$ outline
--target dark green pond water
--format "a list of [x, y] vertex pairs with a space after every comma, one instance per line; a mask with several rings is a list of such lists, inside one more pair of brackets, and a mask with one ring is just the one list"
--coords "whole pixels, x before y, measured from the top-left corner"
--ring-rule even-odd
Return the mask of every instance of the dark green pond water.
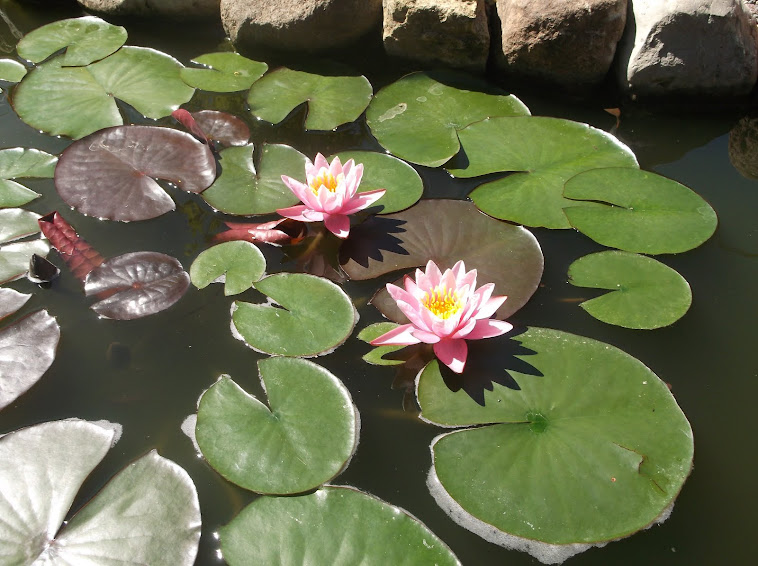
[[[681, 273], [691, 284], [695, 302], [686, 316], [670, 327], [654, 331], [636, 331], [610, 326], [593, 319], [576, 305], [589, 292], [567, 284], [567, 267], [579, 257], [602, 248], [574, 231], [533, 230], [545, 254], [544, 282], [527, 306], [510, 319], [515, 325], [551, 327], [609, 342], [641, 360], [667, 382], [693, 427], [696, 447], [694, 468], [668, 522], [601, 549], [593, 549], [569, 560], [574, 565], [641, 564], [748, 564], [758, 549], [755, 535], [758, 467], [753, 402], [758, 396], [758, 351], [754, 326], [758, 311], [754, 294], [758, 273], [758, 182], [742, 176], [730, 162], [729, 135], [742, 117], [733, 112], [717, 116], [656, 114], [625, 108], [618, 129], [603, 100], [576, 102], [543, 98], [509, 85], [534, 113], [584, 121], [615, 134], [635, 151], [642, 168], [664, 174], [692, 188], [714, 207], [721, 223], [715, 235], [701, 247], [682, 255], [658, 258]], [[255, 363], [261, 356], [230, 336], [229, 303], [219, 284], [198, 292], [194, 287], [171, 309], [141, 320], [123, 322], [98, 319], [90, 309], [79, 282], [66, 269], [51, 290], [38, 291], [25, 309], [47, 308], [61, 325], [62, 337], [55, 362], [37, 385], [0, 413], [0, 433], [39, 422], [73, 417], [122, 423], [124, 436], [81, 490], [75, 509], [124, 465], [154, 448], [186, 469], [198, 488], [204, 525], [197, 565], [220, 564], [214, 532], [233, 518], [255, 496], [225, 481], [198, 457], [179, 427], [185, 416], [195, 412], [198, 396], [222, 374], [229, 374], [250, 393], [262, 395]], [[346, 383], [362, 416], [360, 445], [348, 469], [332, 483], [352, 485], [408, 510], [436, 532], [466, 565], [534, 564], [532, 557], [495, 546], [456, 525], [437, 507], [425, 484], [431, 460], [428, 444], [441, 430], [418, 420], [414, 412], [403, 411], [404, 390], [392, 388], [395, 369], [366, 365], [359, 358], [369, 348], [352, 336], [344, 346], [317, 361]], [[26, 207], [43, 214], [58, 209], [105, 258], [140, 250], [155, 250], [178, 258], [186, 269], [220, 229], [220, 218], [198, 197], [172, 190], [178, 210], [153, 220], [126, 224], [95, 220], [72, 211], [58, 198], [51, 180], [29, 180], [24, 183], [44, 196]], [[278, 127], [253, 121], [240, 96], [197, 93], [190, 108], [226, 109], [248, 120], [254, 142], [288, 143], [309, 156], [349, 149], [378, 149], [363, 121], [331, 133], [302, 133], [303, 112], [296, 112]], [[147, 45], [170, 53], [186, 65], [193, 56], [216, 50], [223, 41], [222, 30], [116, 21], [127, 26], [130, 45]], [[75, 9], [55, 11], [43, 4], [31, 6], [0, 0], [0, 9], [8, 21], [0, 21], [0, 57], [13, 56], [17, 32], [24, 33], [55, 19], [80, 15]], [[59, 153], [71, 142], [41, 134], [19, 121], [3, 93], [0, 97], [0, 148], [21, 146]], [[427, 198], [464, 198], [474, 184], [450, 179], [445, 172], [420, 168]], [[360, 312], [359, 329], [382, 318], [367, 301], [380, 282], [345, 285]], [[371, 59], [363, 69], [376, 89], [401, 75], [405, 69], [385, 67]], [[269, 272], [295, 268], [275, 249], [265, 249]], [[9, 286], [28, 293], [37, 288], [24, 279]], [[257, 302], [260, 296], [249, 290], [240, 299]], [[360, 66], [364, 53], [352, 53], [353, 63]], [[751, 157], [758, 170], [758, 152]]]

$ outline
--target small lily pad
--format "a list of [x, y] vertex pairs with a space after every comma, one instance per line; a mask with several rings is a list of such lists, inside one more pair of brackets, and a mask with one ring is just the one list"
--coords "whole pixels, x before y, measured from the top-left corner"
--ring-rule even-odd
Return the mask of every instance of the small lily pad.
[[[404, 360], [384, 359], [384, 355], [397, 351], [406, 346], [379, 346], [373, 348], [361, 358], [366, 362], [375, 365], [399, 365], [404, 363]], [[368, 343], [398, 326], [396, 323], [388, 322], [381, 322], [370, 325], [359, 332], [356, 338]]]
[[28, 271], [31, 257], [35, 254], [44, 257], [50, 252], [50, 246], [46, 240], [31, 240], [33, 241], [16, 242], [0, 246], [0, 284], [17, 279], [25, 275]]
[[373, 90], [365, 76], [325, 76], [280, 67], [254, 83], [249, 92], [247, 100], [252, 114], [259, 118], [275, 124], [280, 122], [289, 115], [292, 110], [306, 102], [308, 106], [308, 112], [305, 124], [305, 130], [332, 130], [343, 124], [356, 120], [366, 108], [371, 98]]
[[688, 283], [679, 273], [662, 263], [648, 257], [621, 251], [608, 251], [591, 254], [580, 258], [570, 265], [568, 273], [570, 283], [577, 286], [611, 290], [611, 292], [579, 304], [592, 316], [609, 324], [638, 329], [652, 329], [668, 326], [684, 316], [692, 303], [692, 294]]
[[249, 59], [237, 53], [229, 52], [207, 53], [195, 58], [192, 62], [207, 67], [202, 69], [194, 68], [181, 68], [180, 75], [185, 83], [195, 88], [212, 92], [233, 92], [246, 90], [268, 70], [268, 64]]
[[12, 314], [18, 310], [33, 296], [30, 294], [21, 293], [13, 289], [5, 288], [0, 288], [0, 320]]
[[[621, 168], [606, 168], [585, 172], [567, 181], [563, 194], [566, 198], [593, 201], [592, 206], [581, 202], [572, 202], [564, 211], [572, 226], [602, 245], [627, 251], [647, 254], [680, 253], [697, 247], [712, 236], [717, 226], [717, 215], [707, 202], [686, 186], [651, 172]], [[598, 201], [608, 205], [597, 205]]]
[[269, 402], [270, 408], [243, 390], [227, 376], [223, 376], [200, 398], [196, 430], [196, 439], [204, 457], [224, 477], [240, 486], [259, 493], [278, 494], [300, 493], [316, 487], [338, 475], [347, 465], [357, 446], [359, 431], [358, 413], [344, 384], [327, 370], [309, 361], [292, 358], [269, 358], [258, 362], [261, 380]]
[[0, 81], [6, 81], [14, 83], [21, 81], [28, 71], [25, 66], [19, 62], [11, 59], [0, 59]]
[[40, 229], [38, 223], [39, 215], [30, 211], [18, 208], [8, 208], [6, 209], [0, 209], [0, 244], [19, 239], [34, 234], [39, 233]]
[[330, 352], [344, 342], [350, 334], [357, 320], [357, 314], [351, 300], [339, 286], [324, 278], [298, 273], [277, 273], [263, 278], [255, 284], [256, 289], [270, 298], [275, 304], [252, 304], [238, 301], [233, 304], [232, 315], [233, 326], [247, 344], [257, 351], [275, 355], [302, 357], [318, 356]]
[[220, 530], [221, 550], [225, 561], [231, 566], [258, 564], [275, 564], [283, 566], [299, 566], [305, 564], [339, 566], [385, 566], [413, 566], [422, 565], [455, 566], [461, 564], [446, 544], [417, 519], [402, 509], [351, 487], [325, 486], [311, 494], [295, 497], [262, 497], [250, 504], [231, 522]]
[[193, 284], [199, 289], [204, 288], [214, 281], [223, 280], [225, 285], [224, 292], [227, 296], [240, 293], [248, 289], [264, 274], [266, 265], [265, 258], [256, 245], [245, 241], [232, 241], [219, 244], [204, 251], [195, 259], [190, 268], [190, 277]]
[[52, 178], [57, 161], [57, 157], [40, 150], [17, 147], [15, 148], [0, 149], [0, 208], [23, 206], [40, 195], [39, 194], [10, 179], [33, 177], [40, 178]]
[[210, 110], [203, 110], [191, 114], [204, 132], [208, 139], [216, 141], [225, 146], [243, 146], [247, 144], [250, 137], [250, 131], [246, 123], [238, 117], [225, 112]]

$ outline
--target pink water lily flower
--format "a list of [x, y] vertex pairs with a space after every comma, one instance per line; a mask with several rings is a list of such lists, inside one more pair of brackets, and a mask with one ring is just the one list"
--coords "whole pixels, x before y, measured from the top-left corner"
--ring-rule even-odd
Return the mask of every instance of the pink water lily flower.
[[313, 163], [307, 159], [306, 166], [307, 185], [282, 174], [282, 180], [293, 193], [300, 199], [303, 204], [276, 210], [280, 215], [296, 220], [306, 222], [323, 221], [328, 230], [343, 239], [348, 236], [350, 227], [349, 215], [368, 207], [384, 195], [386, 191], [382, 189], [367, 191], [361, 193], [357, 192], [363, 173], [363, 165], [354, 163], [353, 159], [348, 160], [343, 167], [338, 156], [329, 164], [324, 156], [318, 153]]
[[477, 270], [466, 272], [464, 262], [459, 260], [453, 268], [441, 273], [437, 265], [430, 259], [424, 272], [416, 269], [415, 282], [409, 275], [404, 278], [404, 289], [387, 283], [387, 290], [410, 322], [394, 329], [371, 341], [371, 345], [410, 345], [420, 343], [432, 344], [436, 357], [456, 373], [461, 373], [465, 366], [468, 349], [466, 341], [480, 339], [501, 335], [514, 328], [510, 323], [490, 318], [508, 297], [502, 296], [491, 296], [494, 289], [493, 282], [476, 289]]

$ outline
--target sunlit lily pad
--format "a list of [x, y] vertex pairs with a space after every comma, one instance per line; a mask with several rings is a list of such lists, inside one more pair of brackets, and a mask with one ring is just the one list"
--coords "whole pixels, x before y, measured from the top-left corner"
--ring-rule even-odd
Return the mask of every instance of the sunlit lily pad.
[[568, 269], [569, 282], [577, 286], [611, 290], [611, 292], [584, 302], [580, 304], [590, 315], [606, 323], [637, 329], [652, 329], [667, 326], [684, 316], [692, 303], [692, 294], [688, 283], [679, 273], [662, 263], [648, 257], [621, 251], [609, 251], [591, 254], [578, 259]]
[[220, 280], [224, 282], [224, 293], [228, 296], [240, 293], [248, 289], [264, 274], [266, 265], [264, 256], [255, 244], [244, 241], [232, 241], [219, 244], [204, 251], [195, 259], [190, 268], [190, 277], [193, 284], [200, 289], [204, 288], [214, 281]]
[[[497, 318], [505, 318], [520, 309], [534, 293], [541, 279], [544, 259], [537, 240], [527, 229], [502, 222], [484, 215], [469, 202], [439, 199], [423, 200], [408, 210], [395, 214], [372, 218], [353, 228], [340, 253], [340, 263], [350, 278], [361, 280], [374, 278], [387, 273], [425, 265], [430, 258], [442, 269], [450, 268], [459, 260], [464, 260], [467, 269], [477, 269], [479, 285], [490, 282], [495, 283], [495, 294], [509, 296], [497, 313]], [[407, 322], [387, 292], [382, 289], [371, 302], [387, 317], [396, 322]]]
[[121, 221], [129, 221], [150, 219], [175, 209], [174, 201], [154, 179], [164, 179], [174, 183], [183, 190], [196, 193], [204, 190], [215, 180], [216, 164], [210, 148], [189, 134], [168, 128], [145, 126], [118, 126], [97, 132], [70, 145], [61, 155], [55, 174], [56, 189], [65, 202], [83, 214]]
[[33, 295], [19, 292], [13, 289], [5, 288], [0, 288], [0, 320], [19, 310]]
[[44, 257], [50, 252], [50, 246], [46, 240], [31, 240], [33, 241], [16, 242], [0, 246], [0, 284], [16, 279], [25, 275], [28, 270], [31, 257], [34, 254]]
[[275, 144], [263, 145], [260, 151], [258, 160], [254, 163], [253, 144], [240, 147], [232, 147], [220, 151], [221, 174], [211, 187], [201, 194], [210, 206], [224, 213], [238, 215], [251, 215], [272, 213], [278, 209], [292, 206], [300, 201], [281, 180], [281, 175], [287, 175], [305, 183], [305, 156], [290, 146]]
[[305, 130], [332, 130], [342, 124], [356, 120], [366, 108], [371, 98], [373, 90], [368, 80], [363, 76], [325, 76], [284, 68], [280, 68], [269, 73], [254, 84], [249, 91], [247, 100], [252, 114], [259, 118], [272, 123], [278, 123], [288, 116], [292, 110], [305, 102], [309, 106], [305, 124]]
[[359, 433], [358, 413], [344, 384], [327, 370], [309, 361], [292, 358], [269, 358], [258, 362], [261, 379], [270, 407], [244, 391], [227, 376], [223, 376], [200, 398], [196, 431], [196, 438], [203, 455], [218, 472], [232, 482], [258, 493], [281, 494], [299, 493], [316, 487], [338, 475], [347, 465], [357, 446]]
[[613, 136], [587, 125], [562, 119], [543, 117], [518, 117], [514, 118], [495, 118], [476, 123], [460, 131], [459, 135], [465, 156], [459, 156], [449, 167], [450, 173], [457, 177], [474, 177], [496, 172], [514, 172], [509, 176], [482, 184], [469, 195], [480, 209], [492, 216], [530, 226], [542, 226], [550, 228], [571, 228], [562, 208], [576, 204], [563, 197], [564, 182], [578, 173], [600, 167], [638, 168], [634, 154]]
[[11, 433], [0, 439], [0, 511], [4, 518], [0, 526], [0, 551], [6, 564], [47, 564], [54, 566], [97, 564], [149, 564], [153, 566], [190, 566], [195, 562], [200, 534], [200, 513], [197, 495], [193, 482], [182, 468], [153, 451], [124, 468], [87, 504], [62, 526], [80, 486], [110, 448], [120, 427], [78, 420], [68, 420], [41, 424]]
[[19, 41], [16, 47], [19, 56], [34, 63], [40, 63], [61, 49], [66, 49], [60, 60], [61, 66], [84, 66], [104, 58], [118, 50], [126, 41], [128, 35], [126, 29], [120, 26], [115, 26], [97, 17], [89, 16], [85, 17], [62, 20], [48, 24], [30, 32]]
[[11, 59], [0, 59], [0, 81], [6, 81], [14, 83], [18, 82], [23, 79], [27, 72], [27, 70], [25, 66], [19, 62]]
[[[373, 348], [361, 358], [366, 362], [375, 365], [398, 365], [404, 363], [404, 360], [386, 359], [382, 356], [404, 348], [404, 346], [379, 346]], [[389, 322], [382, 322], [370, 325], [359, 332], [356, 338], [368, 343], [399, 325]]]
[[268, 276], [255, 283], [255, 287], [276, 304], [252, 304], [238, 301], [234, 303], [232, 318], [234, 328], [245, 342], [255, 350], [275, 355], [302, 357], [316, 356], [330, 352], [345, 341], [350, 334], [357, 320], [357, 314], [350, 299], [341, 288], [327, 279], [300, 273], [280, 273]]
[[[386, 193], [373, 205], [379, 214], [387, 214], [403, 210], [413, 205], [421, 198], [424, 188], [422, 180], [413, 167], [394, 157], [383, 153], [363, 151], [347, 151], [336, 154], [344, 164], [350, 159], [354, 159], [355, 163], [365, 165], [361, 183], [359, 187], [359, 192], [380, 189], [385, 189]], [[328, 159], [331, 162], [333, 156]]]
[[680, 253], [697, 247], [713, 235], [717, 225], [716, 213], [698, 194], [681, 184], [651, 172], [618, 168], [590, 170], [567, 181], [564, 191], [565, 198], [606, 203], [610, 206], [587, 205], [580, 202], [573, 202], [564, 210], [572, 226], [602, 245], [644, 254]]
[[255, 564], [275, 564], [283, 566], [300, 566], [304, 564], [339, 566], [431, 565], [444, 566], [461, 564], [450, 549], [420, 521], [402, 509], [351, 487], [326, 486], [311, 494], [297, 497], [262, 497], [250, 504], [231, 522], [220, 530], [221, 550], [225, 561], [231, 566]]
[[40, 231], [38, 223], [39, 215], [30, 211], [18, 208], [10, 208], [6, 209], [0, 209], [0, 243], [4, 243], [38, 233]]
[[482, 403], [478, 403], [463, 389], [452, 391], [440, 375], [438, 362], [431, 361], [417, 381], [417, 395], [424, 419], [449, 427], [475, 426], [436, 437], [432, 444], [433, 466], [428, 483], [436, 500], [457, 522], [496, 543], [525, 549], [534, 555], [555, 555], [563, 559], [590, 546], [626, 536], [650, 525], [670, 507], [690, 472], [694, 453], [691, 427], [664, 382], [638, 360], [607, 344], [554, 330], [534, 328], [514, 339], [534, 354], [517, 356], [543, 375], [530, 375], [511, 369], [521, 388], [518, 392], [496, 382], [482, 392]]
[[366, 118], [372, 133], [381, 145], [396, 156], [414, 163], [435, 167], [443, 164], [459, 151], [458, 131], [473, 123], [492, 116], [522, 116], [530, 114], [528, 108], [514, 96], [498, 91], [478, 80], [460, 74], [415, 72], [406, 76], [379, 91], [367, 109]]
[[90, 307], [102, 317], [121, 320], [130, 320], [154, 314], [170, 307], [180, 299], [189, 287], [190, 281], [189, 275], [184, 271], [180, 262], [171, 256], [155, 252], [132, 252], [107, 260], [89, 273], [85, 281], [85, 295], [100, 298]]
[[214, 92], [233, 92], [247, 89], [265, 73], [268, 68], [268, 64], [249, 59], [237, 53], [229, 52], [207, 53], [195, 58], [191, 61], [207, 68], [183, 68], [180, 72], [181, 78], [189, 85], [198, 89]]
[[43, 310], [27, 316], [11, 325], [0, 329], [0, 409], [4, 408], [38, 381], [53, 362], [60, 337], [60, 329], [55, 319]]
[[33, 177], [42, 178], [52, 178], [58, 158], [41, 150], [17, 147], [15, 148], [0, 149], [0, 208], [21, 206], [38, 197], [39, 194], [10, 179]]

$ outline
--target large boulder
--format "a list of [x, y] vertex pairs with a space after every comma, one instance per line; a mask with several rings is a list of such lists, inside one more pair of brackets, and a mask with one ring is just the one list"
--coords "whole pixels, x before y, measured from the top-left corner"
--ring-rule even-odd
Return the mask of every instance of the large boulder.
[[632, 10], [630, 26], [620, 48], [619, 78], [622, 89], [634, 96], [652, 96], [671, 95], [728, 97], [746, 95], [752, 90], [758, 76], [758, 43], [755, 23], [745, 4], [740, 0], [631, 0]]
[[388, 54], [419, 62], [427, 66], [442, 65], [477, 72], [483, 72], [487, 63], [490, 39], [484, 0], [384, 0], [383, 40], [385, 49]]
[[512, 0], [497, 0], [496, 11], [499, 20], [501, 45], [497, 49], [495, 59], [496, 65], [509, 75], [521, 76], [570, 87], [586, 87], [602, 82], [610, 68], [626, 23], [627, 0]]
[[382, 0], [221, 0], [221, 17], [224, 28], [234, 44], [238, 45], [288, 51], [315, 51], [345, 46], [375, 29], [379, 33], [382, 19]]
[[192, 19], [212, 17], [217, 21], [219, 17], [220, 0], [161, 0], [157, 2], [153, 0], [77, 0], [80, 5], [89, 10], [102, 14], [147, 16], [154, 15], [175, 17]]

